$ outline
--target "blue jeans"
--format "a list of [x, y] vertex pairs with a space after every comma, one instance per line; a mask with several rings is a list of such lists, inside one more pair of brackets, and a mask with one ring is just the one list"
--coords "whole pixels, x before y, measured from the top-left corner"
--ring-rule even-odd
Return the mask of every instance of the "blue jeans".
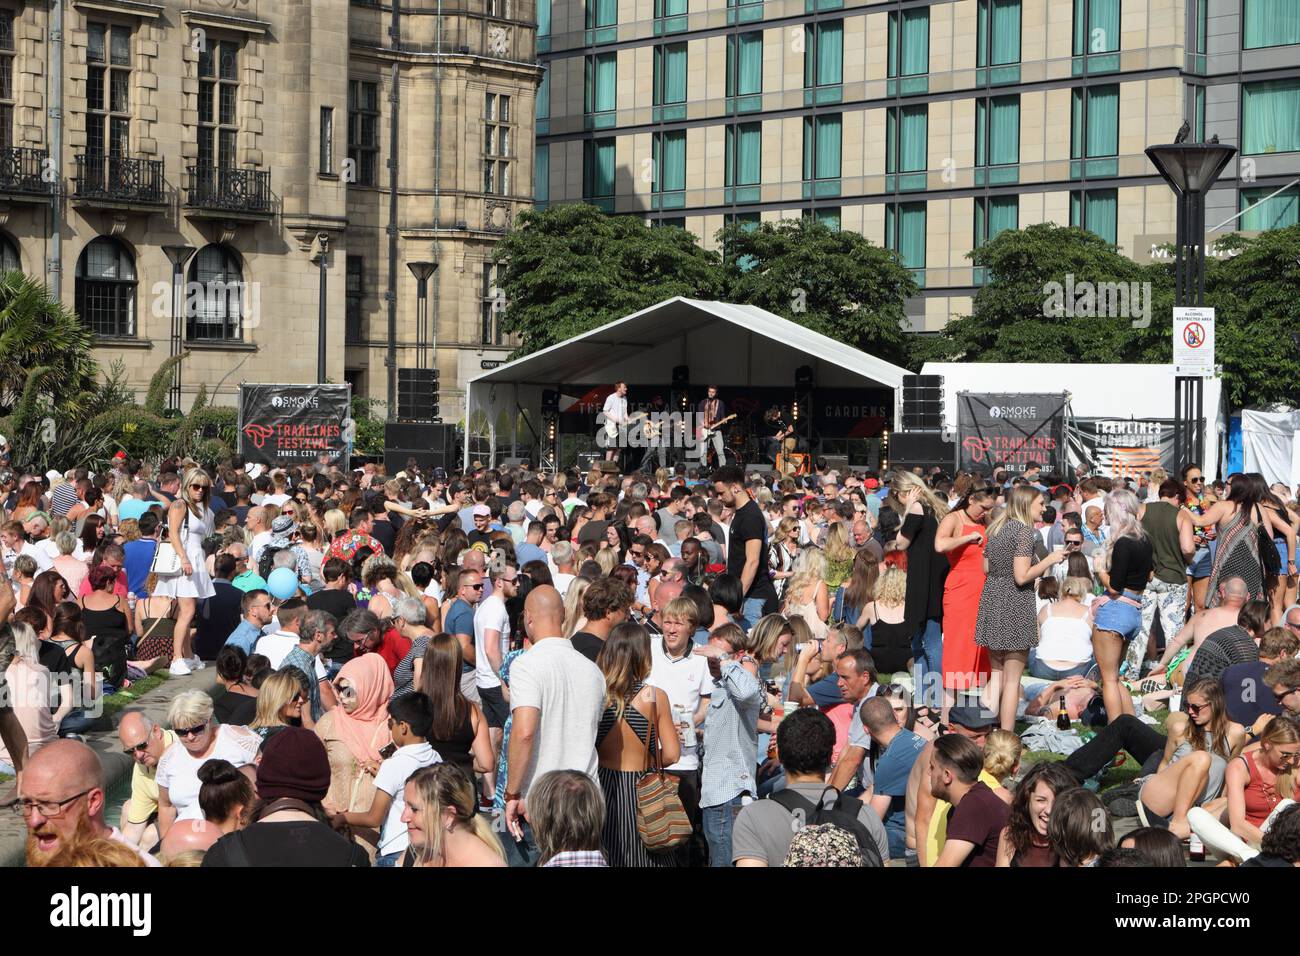
[[82, 734], [94, 729], [98, 722], [97, 718], [87, 716], [83, 709], [75, 709], [64, 717], [58, 729], [58, 733], [62, 736], [70, 734]]
[[[938, 690], [938, 684], [942, 679], [942, 630], [940, 621], [936, 619], [927, 619], [914, 634], [912, 642], [912, 652], [914, 660], [914, 701], [919, 706], [939, 707], [942, 703], [941, 694]], [[932, 690], [927, 683], [932, 680], [937, 684]], [[926, 677], [931, 671], [936, 676], [932, 678]]]
[[1085, 676], [1094, 665], [1094, 659], [1090, 658], [1086, 661], [1074, 667], [1063, 670], [1054, 669], [1038, 658], [1036, 649], [1030, 649], [1027, 668], [1028, 673], [1033, 677], [1051, 681], [1061, 680], [1073, 676]]
[[507, 860], [510, 866], [524, 868], [537, 866], [540, 854], [528, 821], [520, 819], [523, 837], [522, 841], [516, 841], [509, 829], [504, 827], [504, 820], [502, 820], [502, 830], [499, 837], [505, 849]]
[[404, 851], [397, 851], [397, 852], [375, 857], [374, 867], [380, 867], [393, 868], [397, 866], [401, 858]]
[[710, 867], [732, 867], [732, 833], [735, 819], [743, 808], [742, 797], [738, 795], [726, 803], [715, 806], [702, 807], [703, 830], [709, 849]]
[[741, 616], [747, 620], [751, 626], [763, 617], [764, 600], [760, 598], [746, 598], [743, 603]]

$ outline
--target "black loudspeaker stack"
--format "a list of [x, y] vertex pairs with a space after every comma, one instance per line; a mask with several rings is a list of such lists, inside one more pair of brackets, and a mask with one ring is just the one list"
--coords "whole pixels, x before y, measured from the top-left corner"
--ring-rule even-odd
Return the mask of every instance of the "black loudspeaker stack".
[[[943, 427], [943, 377], [938, 375], [905, 375], [903, 379], [902, 427], [904, 431], [940, 431]], [[894, 458], [898, 458], [895, 450]]]
[[391, 476], [405, 468], [409, 458], [414, 458], [426, 473], [432, 468], [441, 467], [450, 471], [459, 469], [460, 461], [457, 455], [456, 425], [449, 423], [419, 422], [387, 422], [385, 426], [385, 439], [384, 458], [386, 473]]
[[412, 368], [398, 368], [398, 420], [410, 422], [433, 422], [439, 417], [439, 403], [438, 398], [439, 384], [438, 371], [434, 369]]
[[937, 466], [949, 473], [953, 470], [955, 458], [955, 442], [944, 441], [941, 432], [931, 432], [896, 433], [890, 436], [890, 451], [889, 466], [909, 470], [914, 467], [919, 466], [926, 468]]

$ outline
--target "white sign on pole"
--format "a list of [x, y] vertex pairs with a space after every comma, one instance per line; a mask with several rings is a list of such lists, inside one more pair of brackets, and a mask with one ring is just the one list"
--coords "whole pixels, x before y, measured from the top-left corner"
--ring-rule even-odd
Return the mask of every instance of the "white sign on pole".
[[1209, 308], [1175, 307], [1173, 311], [1173, 361], [1176, 376], [1189, 376], [1212, 377], [1215, 372], [1215, 350], [1214, 327], [1215, 309]]

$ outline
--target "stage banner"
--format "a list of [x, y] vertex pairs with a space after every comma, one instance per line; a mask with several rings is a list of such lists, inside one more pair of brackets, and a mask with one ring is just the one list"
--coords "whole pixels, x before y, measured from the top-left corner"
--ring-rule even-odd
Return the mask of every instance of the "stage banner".
[[1160, 466], [1173, 476], [1177, 469], [1174, 440], [1175, 424], [1172, 419], [1076, 419], [1071, 420], [1067, 428], [1070, 449], [1073, 458], [1086, 465], [1093, 474], [1114, 479], [1133, 478]]
[[961, 469], [990, 475], [995, 467], [1001, 467], [1014, 476], [1024, 471], [1026, 462], [1035, 462], [1046, 472], [1060, 470], [1064, 464], [1064, 423], [1067, 394], [1021, 393], [982, 393], [958, 392], [958, 438]]
[[240, 385], [239, 422], [239, 452], [247, 461], [265, 464], [298, 464], [315, 461], [324, 453], [332, 463], [346, 464], [352, 437], [352, 421], [350, 417], [351, 386], [347, 384], [245, 384]]

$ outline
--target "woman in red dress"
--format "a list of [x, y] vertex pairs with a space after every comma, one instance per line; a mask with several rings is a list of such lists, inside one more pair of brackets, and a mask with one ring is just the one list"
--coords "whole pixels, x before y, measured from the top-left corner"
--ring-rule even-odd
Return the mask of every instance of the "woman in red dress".
[[985, 485], [976, 485], [940, 523], [935, 540], [935, 551], [949, 555], [950, 567], [945, 583], [943, 599], [943, 677], [944, 697], [942, 718], [945, 724], [957, 690], [972, 694], [980, 690], [987, 681], [990, 670], [988, 650], [974, 643], [980, 597], [985, 583], [984, 550], [987, 519], [996, 502], [994, 489]]

